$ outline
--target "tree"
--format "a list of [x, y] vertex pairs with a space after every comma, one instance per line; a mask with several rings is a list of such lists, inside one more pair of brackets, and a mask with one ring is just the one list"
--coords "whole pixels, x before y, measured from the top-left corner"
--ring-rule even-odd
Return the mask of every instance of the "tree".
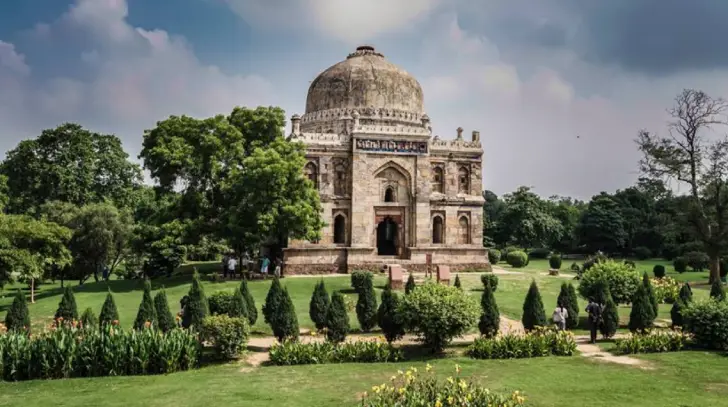
[[279, 278], [276, 277], [272, 282], [265, 299], [262, 309], [264, 320], [269, 325], [277, 313], [280, 312], [279, 308], [282, 301], [283, 291]]
[[143, 293], [143, 297], [139, 307], [137, 315], [133, 326], [135, 330], [140, 330], [148, 326], [146, 324], [151, 324], [152, 326], [157, 327], [157, 317], [154, 303], [151, 292], [151, 284], [149, 280], [145, 278]]
[[671, 308], [670, 314], [671, 314], [672, 327], [682, 327], [684, 322], [683, 315], [683, 311], [688, 307], [685, 303], [682, 298], [678, 298], [673, 304]]
[[9, 213], [31, 213], [45, 202], [57, 200], [71, 203], [78, 206], [110, 200], [121, 207], [127, 207], [130, 203], [130, 197], [134, 189], [142, 182], [142, 175], [139, 166], [129, 161], [118, 137], [90, 132], [77, 124], [65, 123], [54, 129], [44, 130], [37, 139], [21, 141], [16, 148], [8, 152], [5, 159], [0, 166], [0, 174], [7, 176], [8, 208]]
[[416, 287], [414, 277], [412, 273], [410, 273], [405, 285], [405, 294], [410, 294]]
[[284, 288], [279, 298], [280, 302], [276, 308], [277, 312], [272, 315], [269, 322], [274, 335], [280, 342], [290, 339], [293, 340], [297, 340], [299, 335], [299, 327], [295, 308], [287, 289]]
[[391, 286], [388, 282], [381, 296], [381, 301], [377, 315], [377, 321], [386, 339], [390, 344], [403, 337], [405, 333], [403, 324], [397, 313], [400, 301], [399, 296], [391, 288]]
[[455, 287], [462, 290], [462, 287], [461, 282], [459, 278], [459, 274], [456, 274], [456, 277], [454, 283], [454, 287]]
[[607, 291], [606, 294], [606, 301], [604, 304], [604, 309], [602, 313], [602, 323], [600, 326], [600, 330], [604, 338], [610, 338], [615, 335], [619, 327], [619, 315], [617, 306], [609, 292], [608, 287], [605, 286]]
[[102, 306], [99, 319], [99, 323], [100, 327], [102, 327], [116, 323], [118, 323], [119, 319], [119, 314], [111, 291], [108, 291], [106, 298]]
[[718, 301], [723, 301], [726, 299], [726, 295], [725, 290], [722, 283], [719, 279], [713, 281], [710, 292], [710, 297]]
[[190, 329], [190, 328], [199, 329], [202, 327], [202, 322], [207, 315], [209, 315], [209, 306], [199, 276], [196, 270], [193, 276], [192, 285], [188, 293], [188, 299], [184, 306], [182, 322], [183, 327]]
[[628, 327], [631, 332], [644, 333], [652, 327], [655, 317], [654, 310], [644, 284], [640, 284], [633, 298]]
[[377, 302], [372, 279], [364, 279], [364, 285], [360, 289], [356, 306], [356, 312], [358, 321], [363, 332], [368, 332], [377, 325]]
[[325, 328], [326, 324], [326, 317], [330, 303], [330, 299], [325, 287], [323, 279], [321, 279], [316, 285], [309, 304], [309, 315], [317, 330], [321, 330]]
[[659, 305], [655, 294], [654, 289], [647, 273], [643, 273], [643, 279], [642, 283], [645, 288], [645, 291], [653, 309], [653, 314], [657, 317], [659, 310]]
[[490, 338], [495, 337], [499, 331], [500, 323], [500, 316], [498, 307], [489, 281], [486, 282], [481, 299], [481, 305], [482, 311], [479, 322], [479, 328], [481, 335]]
[[679, 293], [679, 297], [686, 305], [692, 302], [692, 291], [690, 287], [689, 283], [685, 282], [681, 288]]
[[566, 321], [566, 327], [569, 329], [573, 329], [577, 327], [579, 322], [578, 316], [579, 310], [576, 293], [576, 291], [571, 283], [562, 283], [559, 295], [557, 299], [557, 305], [565, 308], [568, 313]]
[[561, 238], [551, 243], [551, 247], [555, 250], [561, 253], [572, 253], [577, 250], [579, 242], [577, 231], [579, 222], [586, 205], [584, 202], [567, 197], [555, 196], [550, 196], [548, 203], [549, 211], [554, 218], [562, 225], [563, 231]]
[[668, 126], [668, 136], [659, 137], [645, 130], [639, 132], [636, 142], [643, 155], [640, 165], [641, 171], [649, 178], [661, 180], [674, 181], [686, 185], [689, 193], [688, 219], [695, 237], [702, 243], [711, 261], [710, 283], [719, 279], [720, 265], [720, 256], [726, 247], [726, 239], [728, 235], [728, 160], [728, 140], [708, 141], [708, 131], [716, 127], [725, 125], [728, 103], [722, 99], [715, 99], [700, 91], [686, 88], [676, 97], [674, 106], [668, 111], [672, 119]]
[[579, 240], [592, 252], [602, 251], [608, 253], [613, 253], [619, 250], [624, 244], [626, 237], [626, 233], [624, 229], [624, 221], [619, 210], [619, 206], [613, 198], [606, 193], [602, 193], [593, 197], [584, 211], [578, 227]]
[[30, 334], [31, 324], [29, 312], [25, 296], [22, 291], [18, 289], [10, 308], [7, 313], [5, 319], [5, 326], [9, 332], [23, 333]]
[[349, 320], [343, 295], [339, 291], [335, 291], [332, 296], [330, 305], [327, 311], [326, 320], [326, 332], [327, 340], [333, 343], [340, 343], [344, 341], [349, 330]]
[[538, 288], [535, 281], [533, 279], [524, 302], [523, 309], [522, 323], [527, 331], [533, 330], [538, 326], [546, 326], [547, 322], [543, 302]]
[[493, 232], [500, 230], [499, 225], [501, 215], [505, 207], [505, 204], [496, 194], [489, 190], [484, 190], [483, 193], [484, 202], [483, 211], [483, 242], [484, 246], [489, 247], [495, 245], [503, 245], [507, 243], [507, 241], [500, 241], [493, 239], [497, 237]]
[[246, 302], [246, 309], [249, 323], [251, 327], [254, 326], [257, 321], [258, 315], [256, 306], [255, 301], [253, 297], [248, 288], [247, 283], [245, 276], [243, 276], [240, 287], [240, 291], [244, 298]]
[[69, 322], [78, 320], [78, 311], [74, 295], [71, 287], [68, 286], [64, 288], [62, 297], [55, 314], [53, 319], [60, 320], [62, 317], [62, 320]]
[[245, 299], [242, 294], [239, 288], [235, 290], [228, 315], [233, 318], [242, 318], [248, 321], [248, 316], [247, 305]]
[[95, 314], [92, 309], [93, 308], [88, 307], [84, 311], [80, 319], [82, 329], [97, 329], [98, 325], [98, 320]]
[[49, 272], [53, 266], [64, 267], [70, 263], [71, 257], [66, 245], [72, 235], [70, 230], [54, 223], [34, 219], [27, 216], [17, 215], [6, 215], [0, 214], [0, 287], [17, 277], [20, 281], [28, 283], [31, 289], [30, 298], [31, 303], [35, 303], [35, 283]]
[[505, 207], [500, 217], [496, 234], [500, 236], [499, 240], [504, 240], [524, 248], [545, 247], [561, 239], [564, 232], [562, 225], [552, 216], [548, 203], [527, 188], [522, 186], [512, 193], [504, 196]]
[[154, 296], [154, 307], [157, 320], [157, 328], [163, 332], [168, 332], [177, 326], [174, 318], [171, 312], [164, 287]]

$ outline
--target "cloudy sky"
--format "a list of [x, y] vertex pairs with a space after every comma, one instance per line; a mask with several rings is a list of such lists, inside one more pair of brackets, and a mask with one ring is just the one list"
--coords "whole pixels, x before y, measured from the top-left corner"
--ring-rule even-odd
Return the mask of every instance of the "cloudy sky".
[[628, 186], [636, 179], [638, 154], [632, 141], [640, 127], [665, 133], [666, 109], [682, 88], [699, 88], [714, 96], [728, 96], [728, 3], [724, 0], [193, 0], [10, 0], [0, 2], [0, 152], [13, 148], [19, 140], [37, 136], [40, 130], [73, 120], [97, 131], [118, 134], [132, 157], [139, 153], [143, 131], [170, 114], [205, 116], [229, 112], [233, 106], [281, 105], [289, 115], [303, 112], [308, 84], [320, 71], [341, 60], [359, 44], [372, 44], [385, 56], [417, 77], [424, 89], [426, 107], [436, 134], [453, 139], [458, 125], [467, 131], [480, 130], [485, 149], [484, 186], [500, 194], [522, 185], [532, 186], [542, 195], [560, 194], [586, 198], [603, 190], [611, 191]]

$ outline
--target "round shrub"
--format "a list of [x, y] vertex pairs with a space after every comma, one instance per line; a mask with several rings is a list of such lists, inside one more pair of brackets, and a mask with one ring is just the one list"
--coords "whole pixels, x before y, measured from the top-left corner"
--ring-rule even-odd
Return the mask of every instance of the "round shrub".
[[525, 267], [528, 263], [528, 256], [525, 252], [521, 251], [512, 251], [507, 254], [506, 260], [509, 265], [515, 268], [520, 268]]
[[708, 255], [702, 252], [696, 251], [686, 253], [685, 257], [687, 264], [693, 271], [700, 272], [705, 270], [708, 268], [710, 260]]
[[613, 299], [616, 304], [623, 304], [630, 303], [637, 288], [641, 283], [641, 275], [639, 271], [621, 262], [610, 260], [594, 264], [591, 268], [582, 274], [578, 290], [581, 295], [585, 298], [593, 298], [596, 293], [596, 289], [600, 280], [607, 280], [608, 287]]
[[351, 285], [354, 290], [359, 293], [361, 289], [366, 287], [368, 283], [373, 283], [373, 273], [366, 271], [354, 271], [351, 275]]
[[580, 266], [575, 262], [570, 266], [570, 270], [575, 273], [578, 274], [582, 273], [581, 272], [581, 266]]
[[501, 257], [501, 253], [499, 250], [495, 249], [491, 249], [488, 251], [488, 255], [489, 263], [493, 265], [498, 263], [500, 261]]
[[688, 263], [686, 258], [681, 256], [677, 257], [675, 257], [673, 261], [673, 266], [676, 272], [681, 273], [685, 272], [687, 269]]
[[549, 265], [551, 269], [553, 269], [557, 270], [561, 268], [562, 264], [562, 259], [561, 255], [557, 254], [552, 254], [549, 259]]
[[433, 283], [426, 283], [404, 297], [398, 308], [398, 312], [401, 317], [406, 329], [416, 334], [425, 345], [434, 352], [441, 351], [453, 338], [463, 335], [477, 322], [480, 315], [480, 308], [473, 298], [456, 288]]
[[228, 314], [231, 308], [233, 300], [233, 293], [228, 291], [219, 291], [214, 293], [208, 298], [209, 310], [211, 315], [219, 315]]
[[665, 277], [666, 271], [664, 266], [659, 264], [653, 267], [653, 274], [656, 278], [660, 279], [664, 277]]
[[697, 301], [692, 303], [682, 310], [683, 330], [693, 334], [697, 343], [703, 347], [720, 350], [728, 350], [728, 302], [711, 300]]
[[636, 268], [636, 265], [634, 261], [630, 260], [624, 260], [623, 263], [628, 266], [634, 269]]
[[592, 256], [589, 256], [583, 264], [582, 268], [582, 272], [586, 272], [588, 270], [596, 264], [604, 262], [610, 259], [607, 256], [600, 252], [599, 252]]
[[644, 260], [648, 259], [653, 256], [652, 255], [652, 251], [648, 248], [643, 246], [639, 246], [634, 248], [633, 252], [635, 257], [639, 260]]
[[534, 259], [548, 259], [551, 254], [551, 250], [546, 248], [535, 248], [537, 249], [533, 249], [528, 253], [528, 257]]
[[482, 274], [481, 277], [481, 281], [484, 286], [485, 287], [488, 283], [494, 293], [497, 290], [498, 284], [499, 279], [498, 279], [497, 275], [491, 274]]
[[225, 314], [204, 317], [201, 330], [201, 338], [212, 345], [216, 358], [223, 360], [228, 360], [237, 358], [246, 348], [247, 340], [249, 333], [247, 318], [232, 318]]

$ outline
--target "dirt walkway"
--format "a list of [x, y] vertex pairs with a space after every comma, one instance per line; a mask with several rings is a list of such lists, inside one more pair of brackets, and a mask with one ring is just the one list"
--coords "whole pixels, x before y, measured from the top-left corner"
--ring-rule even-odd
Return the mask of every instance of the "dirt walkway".
[[618, 356], [602, 350], [598, 345], [590, 343], [590, 338], [587, 336], [577, 336], [575, 337], [577, 344], [577, 349], [583, 357], [602, 362], [614, 363], [622, 365], [637, 366], [647, 370], [652, 368], [643, 360], [627, 356]]

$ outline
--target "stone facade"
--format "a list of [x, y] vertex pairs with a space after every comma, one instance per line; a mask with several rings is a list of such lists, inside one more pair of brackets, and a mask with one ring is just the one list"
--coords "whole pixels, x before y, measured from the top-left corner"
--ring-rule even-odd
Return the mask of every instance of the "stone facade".
[[453, 272], [468, 267], [487, 267], [487, 254], [482, 244], [482, 149], [479, 133], [474, 130], [469, 140], [465, 140], [460, 127], [454, 140], [442, 140], [431, 134], [430, 118], [423, 111], [423, 92], [416, 79], [389, 62], [371, 47], [360, 47], [348, 58], [325, 71], [311, 83], [304, 116], [293, 115], [290, 139], [303, 142], [307, 147], [307, 162], [304, 171], [320, 193], [326, 227], [319, 242], [291, 241], [285, 252], [285, 274], [346, 272], [358, 269], [379, 270], [386, 263], [401, 264], [405, 270], [424, 270], [429, 258], [432, 265], [447, 264]]

